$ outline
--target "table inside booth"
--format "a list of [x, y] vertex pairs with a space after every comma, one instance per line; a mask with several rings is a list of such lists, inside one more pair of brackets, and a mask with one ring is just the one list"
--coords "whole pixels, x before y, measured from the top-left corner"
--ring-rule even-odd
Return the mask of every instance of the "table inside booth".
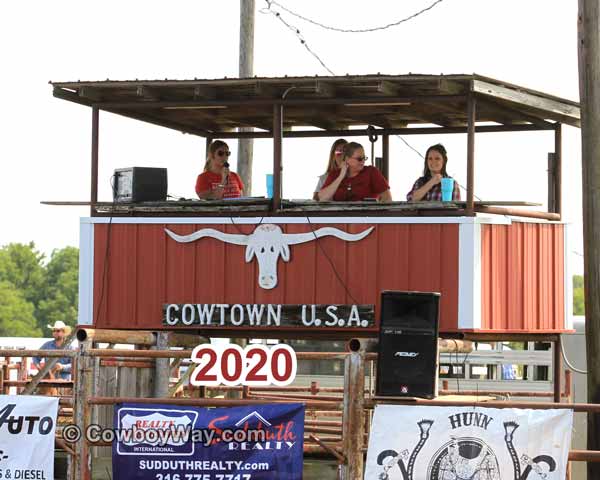
[[[179, 200], [135, 202], [97, 202], [93, 205], [88, 202], [41, 202], [48, 205], [92, 205], [94, 210], [99, 215], [132, 215], [137, 216], [206, 214], [211, 215], [242, 214], [261, 214], [296, 215], [308, 213], [313, 215], [338, 213], [349, 214], [365, 214], [420, 215], [461, 216], [465, 214], [466, 201], [420, 201], [416, 202], [400, 201], [381, 203], [375, 201], [323, 202], [307, 199], [298, 199], [282, 200], [280, 209], [275, 211], [272, 207], [272, 199], [263, 197], [247, 197], [224, 200], [183, 199]], [[536, 207], [542, 204], [527, 201], [481, 200], [475, 202], [475, 208], [500, 206], [509, 207]]]

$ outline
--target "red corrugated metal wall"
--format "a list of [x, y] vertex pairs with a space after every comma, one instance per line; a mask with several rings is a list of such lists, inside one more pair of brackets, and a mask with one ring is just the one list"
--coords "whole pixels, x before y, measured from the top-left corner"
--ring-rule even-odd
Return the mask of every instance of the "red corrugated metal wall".
[[[94, 224], [94, 314], [96, 326], [106, 328], [160, 328], [163, 303], [221, 303], [344, 304], [357, 303], [377, 305], [377, 320], [379, 315], [379, 294], [383, 290], [436, 291], [442, 293], [440, 324], [441, 330], [455, 330], [457, 326], [458, 304], [458, 265], [459, 229], [457, 224], [378, 224], [369, 236], [357, 242], [348, 242], [331, 237], [292, 246], [290, 262], [278, 261], [278, 286], [270, 291], [260, 288], [257, 281], [258, 269], [255, 258], [249, 263], [245, 263], [245, 247], [227, 244], [213, 238], [205, 238], [189, 244], [176, 243], [163, 232], [165, 227], [181, 235], [208, 227], [232, 233], [252, 233], [257, 225], [229, 226], [218, 225]], [[287, 224], [280, 227], [287, 233], [308, 232], [311, 226], [305, 224]], [[353, 224], [342, 225], [331, 225], [354, 234], [363, 231], [370, 225]], [[110, 231], [110, 241], [107, 246], [107, 235]]]
[[515, 222], [510, 225], [482, 225], [482, 329], [487, 330], [520, 331], [555, 331], [564, 329], [564, 224], [520, 223]]

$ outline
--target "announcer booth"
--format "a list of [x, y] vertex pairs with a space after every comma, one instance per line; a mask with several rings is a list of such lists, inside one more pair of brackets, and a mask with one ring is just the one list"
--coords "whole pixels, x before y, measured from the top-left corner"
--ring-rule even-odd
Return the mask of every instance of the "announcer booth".
[[[440, 292], [440, 335], [555, 335], [572, 330], [568, 318], [565, 224], [561, 222], [561, 124], [579, 126], [579, 104], [478, 75], [402, 76], [370, 75], [366, 76], [228, 79], [216, 80], [60, 82], [52, 84], [55, 97], [92, 107], [91, 217], [81, 219], [80, 324], [104, 328], [147, 329], [196, 329], [207, 335], [243, 336], [260, 329], [266, 336], [319, 336], [370, 337], [378, 333], [380, 293], [386, 290]], [[235, 201], [145, 201], [140, 192], [122, 202], [98, 200], [98, 112], [102, 110], [212, 139], [273, 138], [274, 198], [246, 198]], [[384, 143], [376, 167], [389, 176], [389, 135], [463, 133], [467, 143], [466, 202], [299, 202], [281, 198], [282, 138], [352, 137], [377, 133]], [[555, 147], [548, 176], [549, 212], [527, 210], [529, 203], [474, 200], [475, 137], [478, 132], [524, 132], [541, 130], [554, 131]], [[232, 127], [256, 127], [253, 132], [232, 132]], [[343, 310], [332, 316], [326, 308], [337, 305]], [[352, 311], [352, 305], [369, 314], [364, 318]]]
[[[560, 334], [573, 331], [569, 319], [566, 225], [561, 220], [561, 125], [580, 126], [580, 109], [578, 103], [478, 75], [390, 75], [143, 81], [53, 82], [53, 96], [92, 108], [91, 188], [89, 217], [81, 218], [79, 326], [103, 329], [190, 331], [207, 337], [300, 339], [344, 339], [378, 337], [382, 320], [382, 291], [439, 293], [439, 335], [446, 338], [483, 340], [534, 340], [554, 342], [554, 395], [560, 399]], [[282, 197], [283, 138], [296, 138], [380, 136], [382, 147], [376, 166], [386, 178], [390, 170], [390, 135], [442, 135], [462, 133], [467, 146], [466, 200], [439, 202], [335, 202], [295, 201]], [[117, 180], [115, 199], [98, 199], [99, 143], [99, 114], [101, 110], [206, 138], [207, 144], [214, 139], [268, 138], [273, 140], [273, 198], [242, 198], [238, 200], [167, 201], [162, 190], [142, 171], [118, 172], [131, 189], [123, 192]], [[554, 151], [549, 154], [548, 176], [538, 180], [548, 184], [548, 211], [532, 210], [530, 202], [475, 199], [476, 135], [485, 133], [550, 131], [554, 136]]]

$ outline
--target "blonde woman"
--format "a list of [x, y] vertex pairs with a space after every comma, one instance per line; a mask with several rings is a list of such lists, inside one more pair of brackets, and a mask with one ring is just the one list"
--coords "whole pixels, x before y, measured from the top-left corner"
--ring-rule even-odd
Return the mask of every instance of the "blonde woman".
[[318, 200], [318, 193], [321, 189], [327, 178], [330, 173], [335, 170], [341, 168], [343, 156], [343, 150], [344, 146], [348, 143], [345, 139], [337, 139], [333, 144], [330, 150], [329, 159], [327, 169], [325, 173], [319, 177], [317, 184], [314, 191], [313, 198], [314, 200]]
[[392, 198], [388, 182], [374, 166], [364, 166], [367, 159], [362, 144], [351, 142], [345, 145], [343, 149], [343, 155], [341, 167], [330, 173], [318, 195], [319, 201], [363, 201], [367, 199], [375, 199], [380, 202], [391, 202]]
[[244, 186], [242, 181], [238, 174], [229, 170], [229, 164], [227, 160], [230, 155], [230, 151], [228, 146], [224, 141], [216, 140], [209, 145], [208, 149], [207, 158], [203, 173], [198, 176], [196, 183], [196, 192], [199, 198], [204, 199], [214, 199], [239, 198], [242, 194]]

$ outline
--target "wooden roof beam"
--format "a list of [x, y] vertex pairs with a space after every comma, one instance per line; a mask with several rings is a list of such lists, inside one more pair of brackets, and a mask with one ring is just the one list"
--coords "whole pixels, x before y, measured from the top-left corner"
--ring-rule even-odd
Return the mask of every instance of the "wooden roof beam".
[[543, 112], [547, 112], [548, 117], [566, 124], [580, 128], [581, 124], [581, 116], [579, 107], [552, 99], [536, 95], [521, 90], [513, 89], [479, 80], [472, 80], [472, 91], [481, 96], [485, 96], [490, 97], [517, 105], [522, 105]]
[[526, 113], [503, 104], [487, 99], [482, 99], [481, 101], [484, 105], [484, 106], [497, 111], [504, 119], [503, 124], [517, 124], [522, 122], [515, 121], [515, 117], [519, 120], [533, 124], [542, 127], [550, 127], [553, 125], [544, 119], [533, 114]]
[[[325, 130], [338, 130], [344, 127], [339, 123], [324, 117], [312, 117], [306, 119], [306, 124]], [[296, 122], [299, 123], [305, 123], [302, 119]]]
[[255, 95], [262, 97], [266, 97], [270, 98], [275, 97], [279, 97], [277, 90], [270, 85], [263, 82], [258, 81], [255, 85], [254, 90]]
[[384, 80], [377, 83], [377, 93], [387, 96], [397, 96], [399, 90], [397, 86], [391, 82], [386, 80]]
[[78, 89], [78, 93], [79, 97], [83, 98], [88, 99], [94, 102], [98, 102], [102, 101], [102, 95], [100, 89], [95, 88], [93, 87], [83, 86]]
[[193, 90], [193, 98], [196, 102], [196, 100], [216, 100], [216, 92], [215, 88], [204, 86], [195, 86]]
[[336, 93], [335, 87], [330, 84], [326, 82], [320, 81], [316, 81], [315, 88], [315, 93], [319, 96], [329, 98], [335, 97]]
[[446, 94], [455, 95], [465, 93], [465, 89], [463, 85], [459, 82], [451, 80], [444, 78], [438, 80], [438, 90], [442, 93]]
[[141, 85], [136, 87], [136, 95], [150, 101], [160, 101], [160, 95], [158, 89], [146, 86]]
[[[462, 127], [466, 125], [466, 122], [455, 119], [449, 118], [440, 113], [435, 110], [435, 105], [433, 111], [426, 109], [420, 109], [415, 108], [411, 111], [411, 115], [423, 122], [432, 124], [437, 125], [443, 127]], [[418, 107], [426, 107], [428, 104], [423, 104]]]

